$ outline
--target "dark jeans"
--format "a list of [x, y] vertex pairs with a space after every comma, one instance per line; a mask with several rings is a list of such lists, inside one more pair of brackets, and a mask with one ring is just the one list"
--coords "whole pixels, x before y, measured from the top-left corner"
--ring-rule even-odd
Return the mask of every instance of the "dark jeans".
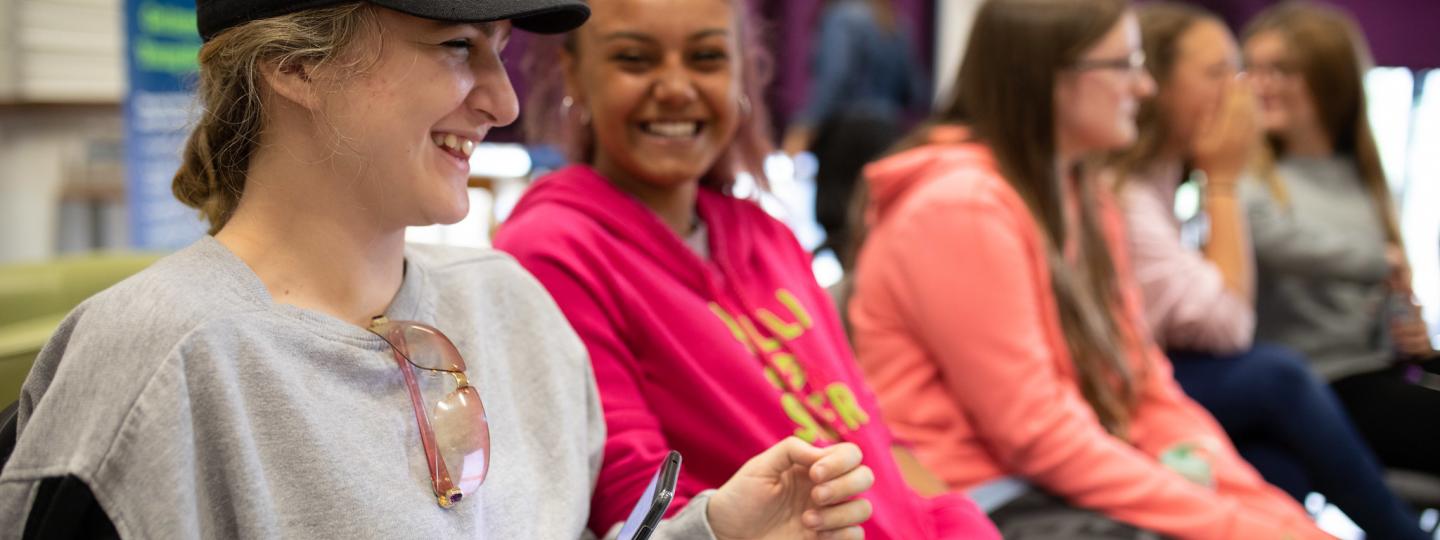
[[1325, 495], [1373, 538], [1418, 539], [1427, 538], [1418, 527], [1418, 519], [1387, 489], [1379, 463], [1366, 445], [1331, 388], [1312, 373], [1301, 355], [1283, 347], [1261, 344], [1246, 353], [1224, 357], [1194, 352], [1170, 352], [1177, 381], [1191, 397], [1209, 410], [1229, 434], [1242, 455], [1270, 482], [1299, 499], [1312, 489]]
[[[1351, 376], [1334, 382], [1332, 386], [1367, 442], [1386, 466], [1423, 472], [1440, 477], [1440, 390], [1413, 383], [1405, 378], [1405, 368], [1394, 368], [1381, 371]], [[1431, 373], [1440, 373], [1440, 360], [1433, 360], [1424, 365], [1423, 369]]]
[[1161, 536], [1112, 519], [1098, 512], [1074, 507], [1054, 496], [1033, 489], [988, 514], [1001, 533], [1002, 537], [1008, 540], [1159, 540]]

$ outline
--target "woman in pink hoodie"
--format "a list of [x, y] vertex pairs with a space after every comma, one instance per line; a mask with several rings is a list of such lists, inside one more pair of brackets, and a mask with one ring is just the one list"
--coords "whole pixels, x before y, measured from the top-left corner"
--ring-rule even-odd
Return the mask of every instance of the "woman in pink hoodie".
[[[529, 108], [532, 121], [556, 121], [580, 164], [541, 178], [522, 199], [496, 237], [496, 246], [513, 254], [546, 287], [585, 344], [593, 364], [608, 430], [604, 461], [593, 498], [591, 528], [601, 533], [624, 518], [668, 450], [679, 450], [686, 459], [671, 512], [698, 501], [731, 478], [750, 457], [791, 436], [823, 447], [845, 441], [860, 446], [875, 485], [864, 497], [836, 506], [869, 517], [862, 536], [874, 539], [998, 538], [995, 529], [969, 499], [955, 494], [925, 499], [906, 486], [900, 464], [909, 454], [896, 449], [854, 361], [833, 306], [810, 272], [810, 259], [785, 226], [748, 201], [730, 195], [738, 172], [763, 180], [761, 162], [769, 150], [755, 32], [746, 25], [745, 3], [726, 0], [595, 0], [591, 22], [557, 44], [539, 44], [531, 65], [540, 78]], [[837, 493], [813, 492], [818, 501], [833, 502]], [[858, 538], [859, 529], [823, 538]], [[910, 474], [924, 476], [912, 456]]]
[[992, 0], [979, 9], [952, 104], [900, 152], [869, 167], [872, 228], [860, 254], [851, 317], [860, 362], [879, 395], [885, 420], [952, 489], [990, 491], [1011, 486], [1012, 500], [991, 513], [1007, 538], [1031, 536], [1036, 515], [1063, 522], [1083, 508], [1170, 538], [1324, 538], [1293, 499], [1266, 483], [1242, 460], [1216, 422], [1177, 388], [1167, 361], [1149, 339], [1126, 263], [1120, 219], [1081, 165], [1088, 156], [1129, 145], [1135, 138], [1134, 115], [1140, 99], [1154, 92], [1154, 82], [1145, 70], [1136, 17], [1122, 0]]

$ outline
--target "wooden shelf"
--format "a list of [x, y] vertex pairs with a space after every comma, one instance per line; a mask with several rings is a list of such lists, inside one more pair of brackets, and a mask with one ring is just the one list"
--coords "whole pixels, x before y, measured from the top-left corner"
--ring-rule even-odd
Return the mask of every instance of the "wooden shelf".
[[125, 186], [121, 184], [105, 184], [97, 185], [63, 186], [59, 195], [62, 201], [86, 201], [123, 203], [125, 199]]
[[0, 99], [0, 112], [51, 112], [74, 111], [118, 111], [122, 105], [121, 101], [101, 100], [69, 101], [41, 101]]
[[492, 192], [492, 194], [495, 190], [495, 180], [491, 178], [476, 176], [469, 177], [468, 186], [470, 188], [477, 188]]

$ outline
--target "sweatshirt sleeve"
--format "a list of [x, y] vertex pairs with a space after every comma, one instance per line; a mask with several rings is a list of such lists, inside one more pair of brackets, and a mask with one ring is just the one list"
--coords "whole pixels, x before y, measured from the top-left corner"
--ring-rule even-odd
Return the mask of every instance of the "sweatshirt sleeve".
[[[524, 253], [513, 253], [523, 266], [535, 276], [553, 297], [586, 347], [593, 367], [607, 430], [600, 469], [591, 504], [590, 529], [598, 533], [609, 532], [614, 525], [625, 520], [670, 449], [661, 430], [660, 422], [647, 403], [637, 382], [641, 368], [617, 330], [618, 316], [615, 310], [608, 309], [578, 277], [561, 263], [548, 256]], [[667, 515], [679, 514], [704, 488], [682, 472]], [[704, 523], [705, 512], [690, 512], [680, 517], [682, 524], [671, 528], [694, 530], [700, 518], [700, 529], [708, 531], [708, 523]], [[702, 505], [709, 499], [696, 499]]]
[[1152, 348], [1148, 351], [1151, 369], [1141, 396], [1142, 403], [1133, 421], [1136, 446], [1150, 453], [1159, 453], [1177, 443], [1189, 441], [1204, 449], [1211, 466], [1216, 490], [1239, 502], [1240, 506], [1257, 515], [1264, 515], [1298, 532], [1296, 538], [1312, 537], [1325, 538], [1315, 527], [1299, 505], [1284, 492], [1266, 482], [1254, 468], [1239, 455], [1223, 429], [1204, 408], [1188, 397], [1174, 380], [1171, 365], [1158, 349]]
[[1247, 301], [1227, 289], [1221, 271], [1199, 252], [1182, 245], [1179, 231], [1173, 224], [1169, 208], [1157, 197], [1146, 191], [1149, 187], [1132, 184], [1123, 189], [1123, 210], [1129, 255], [1135, 277], [1141, 289], [1146, 320], [1157, 341], [1168, 348], [1203, 351], [1221, 354], [1233, 354], [1250, 348], [1254, 333], [1255, 313]]
[[911, 301], [908, 317], [921, 344], [933, 356], [952, 395], [973, 421], [975, 431], [1003, 467], [1080, 507], [1091, 508], [1146, 529], [1181, 538], [1281, 538], [1293, 531], [1278, 517], [1241, 506], [1162, 467], [1156, 459], [1105, 432], [1071, 380], [1062, 373], [1065, 351], [1050, 349], [1047, 331], [1058, 332], [1050, 293], [1034, 234], [1027, 240], [1028, 217], [998, 200], [935, 201], [913, 213], [897, 232], [911, 249], [891, 250], [903, 292]]
[[[656, 528], [650, 538], [654, 540], [695, 540], [714, 539], [714, 533], [711, 529], [708, 520], [708, 501], [715, 490], [707, 490], [696, 495], [686, 504], [684, 509], [669, 519], [661, 522]], [[604, 539], [607, 540], [630, 540], [618, 538], [624, 522], [616, 522]]]
[[1388, 269], [1384, 253], [1384, 242], [1349, 231], [1330, 228], [1320, 229], [1308, 224], [1280, 205], [1258, 181], [1252, 179], [1242, 183], [1242, 194], [1248, 217], [1258, 266], [1267, 272], [1372, 283], [1382, 281], [1386, 276]]

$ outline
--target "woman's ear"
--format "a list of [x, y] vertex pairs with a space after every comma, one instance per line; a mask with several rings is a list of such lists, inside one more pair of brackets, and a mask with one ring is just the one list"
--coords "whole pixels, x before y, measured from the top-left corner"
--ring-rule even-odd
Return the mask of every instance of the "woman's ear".
[[262, 78], [266, 86], [278, 96], [300, 107], [313, 112], [318, 112], [320, 106], [319, 91], [316, 87], [316, 81], [312, 76], [313, 66], [297, 60], [267, 62], [262, 72]]

